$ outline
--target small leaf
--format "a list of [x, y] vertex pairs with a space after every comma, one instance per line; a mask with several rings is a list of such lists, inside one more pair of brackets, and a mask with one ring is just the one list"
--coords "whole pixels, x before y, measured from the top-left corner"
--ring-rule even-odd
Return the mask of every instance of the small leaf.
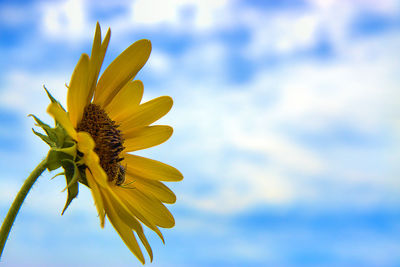
[[47, 158], [47, 167], [49, 171], [51, 171], [59, 168], [60, 167], [61, 167], [62, 160], [69, 159], [71, 160], [74, 159], [74, 156], [70, 154], [71, 153], [67, 150], [77, 149], [74, 148], [69, 148], [63, 149], [52, 148], [49, 152]]
[[51, 149], [48, 154], [47, 157], [47, 169], [50, 171], [58, 169], [60, 166], [61, 168], [60, 152], [55, 151], [52, 149]]
[[45, 86], [44, 84], [43, 87], [52, 103], [58, 103], [63, 110], [65, 111], [65, 108], [61, 105], [62, 104], [58, 101], [53, 97]]
[[57, 146], [60, 147], [64, 147], [64, 142], [66, 138], [68, 135], [62, 126], [57, 123], [56, 121], [57, 125], [54, 129], [54, 132], [56, 136], [57, 142]]
[[85, 171], [86, 167], [84, 166], [79, 166], [78, 168], [80, 173], [80, 177], [79, 182], [82, 184], [87, 185], [85, 186], [89, 187], [88, 184], [86, 176], [86, 172]]
[[38, 132], [37, 132], [32, 128], [33, 133], [43, 140], [46, 143], [51, 147], [55, 147], [55, 143], [47, 136]]
[[79, 189], [78, 183], [74, 183], [71, 187], [68, 187], [68, 195], [66, 203], [61, 214], [62, 215], [63, 215], [71, 203], [73, 199], [77, 197]]
[[33, 117], [36, 122], [38, 125], [39, 126], [41, 127], [46, 126], [49, 128], [50, 128], [50, 126], [40, 120], [39, 118], [32, 114], [29, 114], [28, 117]]
[[58, 139], [57, 141], [57, 135], [55, 129], [56, 128], [52, 128], [48, 126], [42, 126], [42, 128], [54, 143], [57, 143]]
[[76, 147], [76, 142], [74, 141], [72, 141], [74, 140], [70, 138], [66, 138], [64, 141], [64, 143], [63, 148]]
[[71, 159], [75, 159], [77, 154], [76, 143], [72, 143], [72, 145], [67, 147], [59, 148], [54, 148], [53, 150], [55, 151], [62, 152], [62, 153], [70, 155], [73, 158]]
[[62, 190], [64, 191], [68, 188], [72, 186], [73, 184], [78, 182], [80, 178], [80, 173], [77, 166], [76, 165], [73, 161], [69, 160], [65, 159], [67, 160], [62, 160], [61, 165], [62, 163], [63, 169], [64, 167], [66, 177], [70, 176], [72, 173], [72, 177], [69, 181], [67, 178], [67, 186]]
[[77, 142], [71, 138], [67, 135], [63, 142], [63, 146], [61, 146], [65, 149], [69, 148], [70, 149], [74, 149], [74, 154], [73, 152], [74, 160], [78, 155], [77, 156], [78, 152], [77, 147]]
[[52, 180], [57, 177], [60, 176], [65, 175], [65, 172], [60, 172], [62, 173], [59, 173], [55, 175], [51, 178], [50, 179]]
[[77, 167], [73, 161], [69, 160], [62, 160], [62, 165], [65, 171], [65, 175], [67, 184], [67, 187], [63, 190], [68, 189], [68, 195], [66, 203], [62, 212], [62, 216], [66, 210], [71, 203], [74, 198], [78, 195], [78, 191], [79, 187], [77, 182], [80, 178], [79, 171]]
[[58, 102], [50, 93], [45, 86], [44, 84], [43, 87], [52, 103], [58, 103]]
[[48, 125], [40, 120], [39, 118], [32, 114], [30, 114], [27, 116], [33, 117], [37, 125], [38, 126], [42, 128], [46, 133], [51, 140], [55, 143], [57, 143], [57, 135], [55, 131], [57, 129], [52, 128]]

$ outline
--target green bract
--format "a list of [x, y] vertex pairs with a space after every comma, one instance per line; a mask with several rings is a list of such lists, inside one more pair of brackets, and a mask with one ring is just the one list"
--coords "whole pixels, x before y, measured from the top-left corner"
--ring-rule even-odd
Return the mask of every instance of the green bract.
[[[67, 133], [61, 125], [57, 122], [55, 122], [55, 127], [51, 127], [34, 115], [30, 114], [29, 116], [33, 117], [36, 123], [35, 125], [43, 129], [44, 133], [38, 132], [32, 129], [33, 133], [43, 140], [46, 144], [50, 146], [50, 149], [47, 155], [47, 170], [52, 171], [62, 167], [65, 171], [52, 177], [54, 178], [58, 176], [64, 175], [66, 179], [66, 187], [63, 191], [68, 190], [67, 200], [64, 208], [62, 214], [66, 211], [72, 200], [78, 196], [78, 181], [86, 185], [87, 185], [85, 174], [85, 169], [86, 167], [82, 162], [80, 154], [77, 149], [77, 144]], [[51, 95], [45, 87], [45, 89], [52, 103], [60, 103], [52, 96]]]

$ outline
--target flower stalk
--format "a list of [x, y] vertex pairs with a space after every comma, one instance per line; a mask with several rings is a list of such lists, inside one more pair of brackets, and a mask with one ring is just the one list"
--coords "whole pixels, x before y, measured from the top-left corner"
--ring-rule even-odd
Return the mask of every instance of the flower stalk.
[[6, 242], [11, 229], [17, 215], [28, 193], [38, 178], [43, 172], [47, 167], [47, 157], [33, 170], [29, 176], [25, 181], [17, 195], [14, 200], [4, 220], [0, 230], [0, 258], [1, 258], [4, 248]]

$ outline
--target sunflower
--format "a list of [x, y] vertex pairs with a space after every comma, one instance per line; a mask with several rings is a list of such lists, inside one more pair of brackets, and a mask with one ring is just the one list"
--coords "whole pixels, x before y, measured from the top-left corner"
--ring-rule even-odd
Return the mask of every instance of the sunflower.
[[164, 238], [158, 227], [171, 228], [175, 223], [172, 215], [163, 203], [174, 203], [176, 198], [173, 192], [160, 181], [179, 181], [183, 179], [182, 174], [175, 168], [158, 161], [130, 154], [132, 152], [158, 145], [166, 141], [172, 135], [173, 129], [169, 126], [151, 124], [163, 116], [171, 109], [173, 102], [169, 96], [162, 96], [142, 104], [143, 86], [141, 81], [133, 79], [146, 62], [151, 52], [151, 42], [145, 39], [135, 42], [117, 57], [105, 70], [99, 79], [98, 78], [110, 38], [110, 28], [102, 42], [100, 24], [97, 24], [90, 58], [87, 54], [82, 54], [74, 70], [68, 88], [66, 112], [57, 101], [52, 101], [47, 111], [74, 141], [77, 149], [78, 166], [83, 175], [82, 181], [90, 188], [100, 220], [100, 226], [104, 227], [106, 216], [121, 238], [134, 255], [144, 264], [145, 260], [135, 235], [137, 235], [147, 251], [152, 262], [153, 256], [152, 250], [143, 231], [142, 223], [158, 234], [164, 243]]

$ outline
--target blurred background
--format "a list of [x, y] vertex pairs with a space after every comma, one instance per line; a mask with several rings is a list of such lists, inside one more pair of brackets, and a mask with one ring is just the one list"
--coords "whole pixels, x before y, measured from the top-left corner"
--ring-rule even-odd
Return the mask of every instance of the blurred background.
[[[153, 51], [147, 64], [137, 76], [145, 85], [144, 101], [162, 95], [171, 95], [175, 106], [160, 123], [174, 126], [174, 134], [168, 142], [138, 153], [176, 166], [186, 176], [182, 182], [168, 184], [177, 195], [177, 203], [169, 207], [175, 216], [176, 227], [162, 231], [166, 240], [165, 247], [154, 233], [147, 231], [155, 256], [154, 262], [147, 266], [400, 266], [400, 139], [399, 87], [400, 77], [400, 2], [395, 0], [253, 0], [249, 1], [185, 0], [90, 1], [86, 0], [48, 1], [0, 1], [0, 218], [3, 219], [16, 193], [29, 173], [47, 153], [48, 147], [31, 133], [34, 121], [26, 116], [32, 112], [50, 124], [52, 120], [45, 111], [49, 101], [42, 88], [43, 83], [64, 104], [67, 98], [65, 86], [81, 53], [90, 53], [96, 21], [101, 23], [103, 36], [109, 26], [113, 32], [103, 68], [135, 40], [147, 38], [152, 41]], [[78, 198], [74, 200], [64, 216], [60, 215], [66, 199], [64, 178], [49, 179], [55, 174], [46, 173], [38, 180], [17, 218], [1, 260], [2, 266], [125, 266], [140, 265], [108, 223], [101, 230], [90, 192], [82, 186]]]

